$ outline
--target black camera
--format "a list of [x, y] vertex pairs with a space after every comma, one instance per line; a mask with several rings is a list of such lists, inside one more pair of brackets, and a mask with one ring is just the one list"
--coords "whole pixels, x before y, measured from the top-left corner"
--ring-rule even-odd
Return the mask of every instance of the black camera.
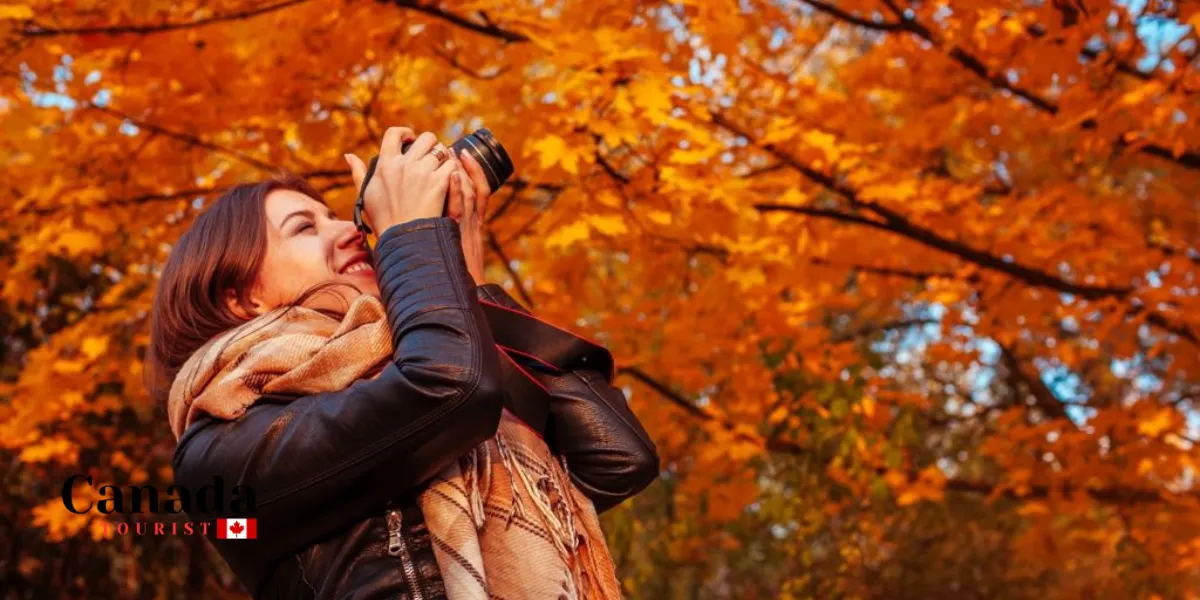
[[[490, 190], [493, 194], [503, 185], [514, 172], [514, 165], [504, 148], [488, 129], [482, 128], [459, 139], [451, 145], [450, 150], [456, 158], [461, 150], [467, 152], [481, 165], [489, 183]], [[378, 156], [371, 158], [355, 205], [354, 222], [365, 235], [372, 231], [363, 221], [364, 193], [376, 168]], [[405, 153], [413, 142], [403, 143], [401, 149]], [[443, 216], [447, 215], [448, 205], [443, 210]]]

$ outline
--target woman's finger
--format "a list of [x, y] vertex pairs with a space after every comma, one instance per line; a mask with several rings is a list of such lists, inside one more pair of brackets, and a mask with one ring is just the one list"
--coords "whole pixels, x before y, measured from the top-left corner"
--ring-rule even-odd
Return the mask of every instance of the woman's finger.
[[414, 138], [415, 133], [410, 127], [395, 126], [397, 127], [389, 127], [384, 134], [379, 153], [381, 157], [401, 153], [401, 148], [403, 143]]
[[464, 205], [463, 190], [464, 186], [459, 172], [456, 172], [451, 175], [449, 186], [449, 195], [448, 216], [454, 221], [459, 222], [464, 213], [463, 210]]
[[[435, 142], [435, 143], [428, 153], [421, 157], [421, 160], [429, 160], [434, 169], [445, 162], [451, 161], [452, 153], [448, 150], [439, 142]], [[438, 153], [439, 148], [442, 152], [442, 155], [447, 158], [443, 161], [439, 162]]]
[[422, 132], [415, 140], [406, 152], [404, 152], [404, 156], [416, 159], [421, 159], [428, 155], [430, 151], [438, 141], [436, 136], [430, 132]]
[[455, 176], [462, 181], [463, 195], [463, 206], [464, 222], [473, 226], [476, 222], [476, 211], [477, 193], [475, 188], [465, 172], [460, 168]]
[[459, 169], [457, 161], [447, 160], [433, 172], [433, 188], [431, 191], [439, 197], [445, 198], [449, 191], [450, 181], [452, 174]]
[[465, 169], [472, 182], [476, 198], [473, 203], [473, 208], [481, 219], [485, 216], [487, 203], [491, 193], [490, 185], [483, 168], [470, 153], [461, 150], [460, 157]]
[[366, 164], [358, 157], [352, 153], [348, 153], [343, 156], [350, 168], [355, 190], [360, 190], [367, 168]]

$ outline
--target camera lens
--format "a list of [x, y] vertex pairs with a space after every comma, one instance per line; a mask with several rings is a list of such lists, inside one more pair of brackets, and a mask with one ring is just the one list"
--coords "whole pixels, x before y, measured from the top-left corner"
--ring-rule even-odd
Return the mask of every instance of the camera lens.
[[456, 155], [460, 151], [465, 151], [471, 154], [483, 168], [488, 180], [491, 192], [495, 193], [508, 179], [514, 173], [514, 166], [508, 154], [488, 129], [482, 128], [455, 142], [452, 147]]

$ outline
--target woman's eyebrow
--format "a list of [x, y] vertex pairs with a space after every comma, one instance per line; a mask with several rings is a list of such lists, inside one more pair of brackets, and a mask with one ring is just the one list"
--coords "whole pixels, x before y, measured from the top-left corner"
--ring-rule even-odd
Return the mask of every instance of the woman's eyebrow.
[[280, 229], [283, 229], [286, 224], [291, 217], [302, 216], [306, 216], [310, 218], [315, 218], [313, 211], [307, 209], [303, 209], [292, 213], [286, 216], [281, 222], [279, 226]]

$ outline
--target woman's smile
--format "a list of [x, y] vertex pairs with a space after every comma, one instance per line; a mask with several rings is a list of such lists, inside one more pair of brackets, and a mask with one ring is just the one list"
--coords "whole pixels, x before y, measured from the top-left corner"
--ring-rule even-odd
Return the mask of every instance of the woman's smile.
[[364, 275], [374, 277], [375, 272], [369, 260], [369, 255], [364, 252], [358, 252], [351, 256], [338, 270], [338, 274], [355, 275]]

